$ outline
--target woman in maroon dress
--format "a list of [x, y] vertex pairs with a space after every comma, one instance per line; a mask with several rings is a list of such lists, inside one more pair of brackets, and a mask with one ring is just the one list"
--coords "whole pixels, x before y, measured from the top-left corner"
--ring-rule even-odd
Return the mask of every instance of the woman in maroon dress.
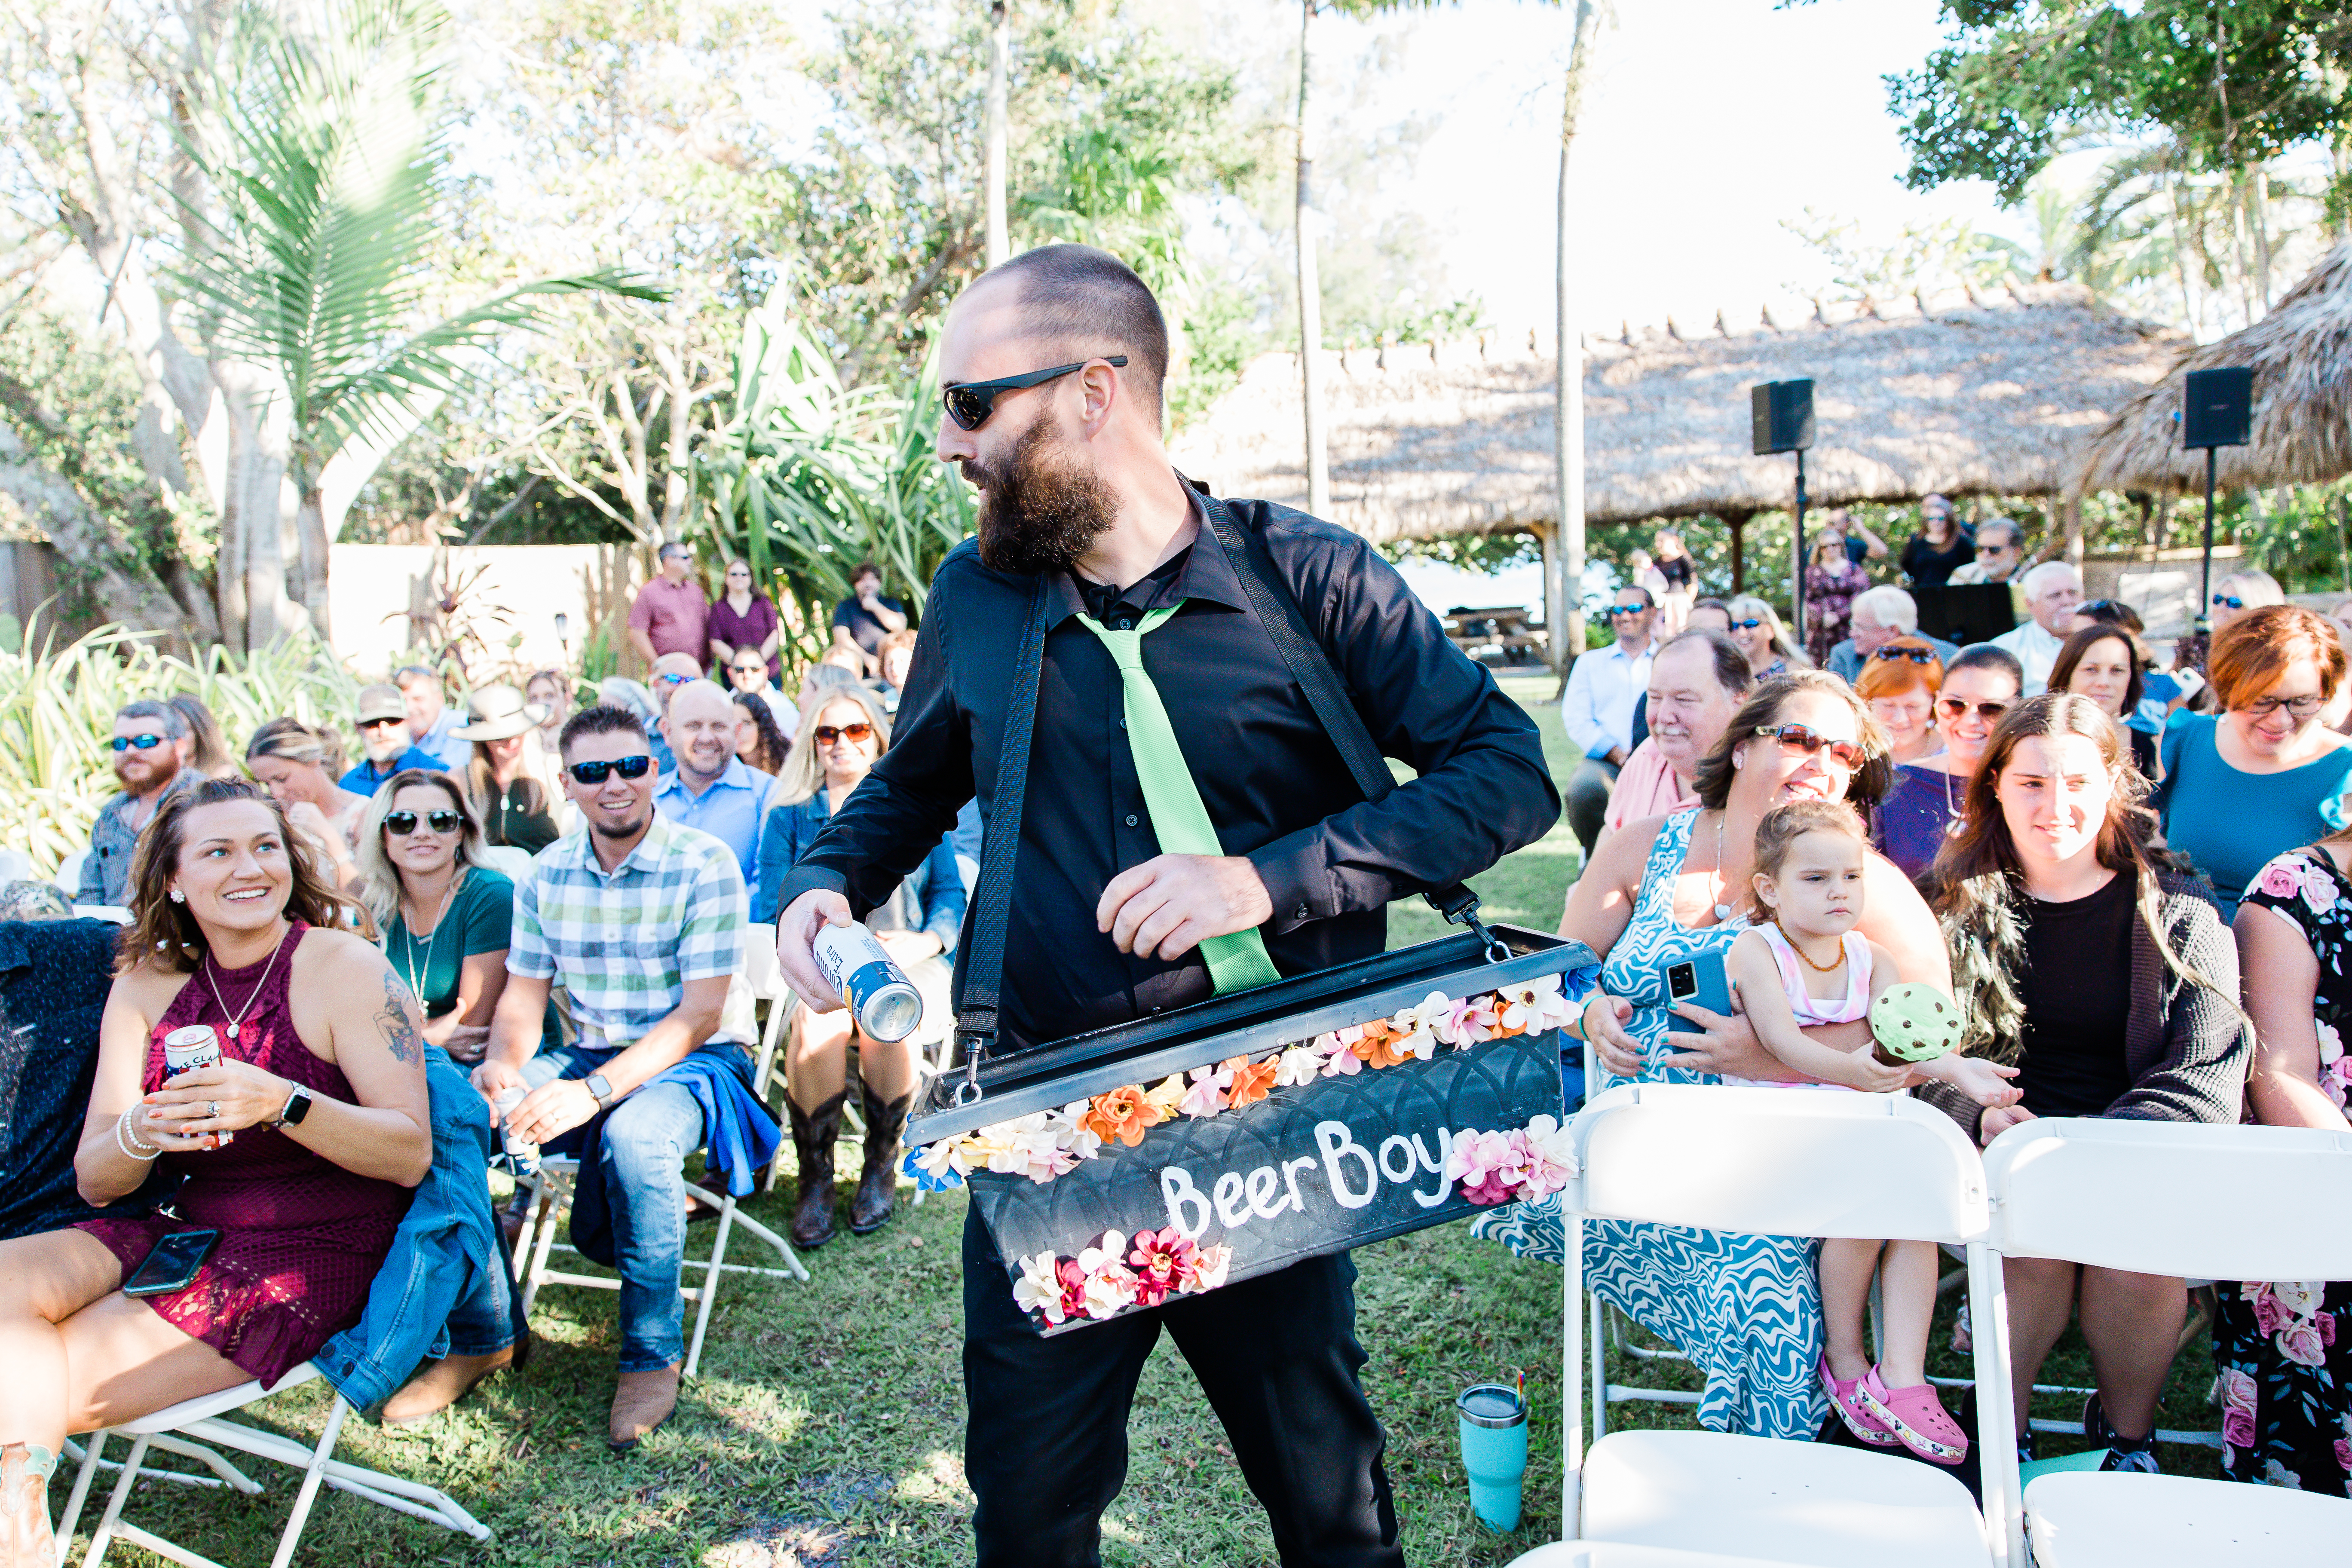
[[730, 685], [728, 668], [738, 657], [755, 655], [765, 660], [772, 683], [781, 676], [780, 643], [781, 625], [775, 603], [756, 589], [751, 565], [745, 560], [730, 560], [725, 574], [725, 593], [711, 606], [707, 626], [711, 677], [723, 686]]
[[[63, 1438], [257, 1379], [270, 1384], [356, 1321], [432, 1152], [419, 1010], [379, 951], [343, 927], [353, 910], [317, 870], [277, 802], [246, 781], [211, 779], [168, 799], [141, 840], [132, 867], [133, 911], [101, 1026], [99, 1063], [76, 1168], [81, 1196], [100, 1205], [138, 1190], [159, 1157], [182, 1179], [168, 1216], [91, 1221], [0, 1246], [0, 1568], [49, 1568], [55, 1560], [45, 1489]], [[118, 1289], [165, 1234], [216, 1228], [220, 1240], [185, 1289], [132, 1299]], [[222, 1059], [164, 1082], [164, 1036], [196, 1023], [213, 1026]]]

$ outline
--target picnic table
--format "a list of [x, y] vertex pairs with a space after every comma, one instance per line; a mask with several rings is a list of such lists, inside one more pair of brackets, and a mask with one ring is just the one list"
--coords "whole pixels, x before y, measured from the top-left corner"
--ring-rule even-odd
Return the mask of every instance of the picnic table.
[[1546, 644], [1545, 629], [1530, 624], [1528, 610], [1521, 605], [1487, 607], [1454, 606], [1443, 617], [1445, 631], [1453, 642], [1473, 659], [1495, 653], [1506, 663], [1514, 664], [1542, 659]]

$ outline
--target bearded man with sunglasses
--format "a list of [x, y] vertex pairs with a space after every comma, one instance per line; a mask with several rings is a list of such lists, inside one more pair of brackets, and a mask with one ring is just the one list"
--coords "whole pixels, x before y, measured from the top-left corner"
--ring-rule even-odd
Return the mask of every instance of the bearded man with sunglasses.
[[125, 705], [116, 714], [111, 742], [113, 770], [122, 791], [101, 808], [93, 825], [89, 849], [82, 863], [76, 897], [77, 903], [121, 907], [125, 903], [132, 855], [139, 835], [168, 794], [199, 781], [186, 767], [191, 735], [178, 710], [160, 700], [138, 700]]
[[[621, 1277], [619, 1376], [607, 1436], [614, 1451], [628, 1450], [674, 1412], [684, 1346], [680, 1282], [685, 1227], [684, 1152], [726, 1142], [710, 1128], [705, 1109], [750, 1103], [751, 1022], [749, 991], [730, 985], [741, 965], [745, 888], [735, 853], [713, 836], [664, 820], [654, 805], [656, 775], [641, 721], [623, 709], [598, 705], [572, 715], [559, 739], [567, 790], [583, 826], [543, 851], [516, 896], [504, 988], [484, 1059], [472, 1079], [488, 1101], [516, 1087], [528, 1091], [504, 1120], [515, 1136], [572, 1153], [572, 1134], [600, 1116], [593, 1161], [584, 1153], [573, 1214], [576, 1238], [595, 1183], [609, 1212], [613, 1258]], [[571, 1046], [541, 1049], [547, 999], [559, 980], [568, 993], [580, 1038]]]
[[[1207, 999], [1217, 990], [1357, 961], [1384, 950], [1386, 903], [1475, 874], [1549, 829], [1559, 809], [1534, 729], [1361, 538], [1281, 506], [1208, 498], [1176, 473], [1160, 440], [1168, 335], [1157, 300], [1127, 266], [1090, 247], [1052, 245], [1012, 259], [974, 282], [950, 310], [940, 347], [946, 410], [937, 448], [980, 492], [979, 539], [951, 552], [933, 583], [889, 748], [782, 882], [779, 958], [797, 994], [820, 1012], [841, 1004], [811, 956], [816, 931], [879, 905], [976, 796], [988, 826], [972, 929], [1004, 910], [1004, 958], [991, 1057]], [[981, 1568], [1072, 1568], [1098, 1562], [1099, 1518], [1125, 1475], [1127, 1415], [1142, 1365], [1164, 1327], [1177, 1341], [1222, 1421], [1285, 1563], [1387, 1568], [1402, 1563], [1379, 1424], [1360, 1384], [1351, 1263], [1331, 1255], [1046, 1340], [1015, 1305], [1003, 1261], [974, 1210], [964, 1231], [966, 1456]], [[1412, 764], [1417, 777], [1376, 803], [1366, 798], [1291, 671], [1319, 652], [1380, 749]], [[1026, 771], [1017, 836], [1004, 837], [1006, 729], [1036, 679]], [[958, 998], [975, 985], [970, 940], [958, 944]]]

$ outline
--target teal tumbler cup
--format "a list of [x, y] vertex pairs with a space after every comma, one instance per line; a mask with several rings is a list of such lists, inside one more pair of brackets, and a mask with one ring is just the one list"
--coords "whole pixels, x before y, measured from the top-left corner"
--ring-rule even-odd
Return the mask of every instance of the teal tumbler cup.
[[1521, 1517], [1523, 1479], [1528, 1458], [1527, 1409], [1523, 1396], [1511, 1386], [1487, 1383], [1466, 1389], [1456, 1401], [1462, 1447], [1474, 1510], [1480, 1521], [1498, 1532], [1517, 1530]]

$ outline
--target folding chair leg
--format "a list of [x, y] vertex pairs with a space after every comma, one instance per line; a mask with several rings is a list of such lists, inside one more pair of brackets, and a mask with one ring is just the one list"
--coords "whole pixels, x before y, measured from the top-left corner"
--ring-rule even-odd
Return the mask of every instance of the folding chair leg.
[[691, 1378], [697, 1375], [700, 1352], [725, 1267], [724, 1260], [729, 1236], [736, 1219], [736, 1203], [731, 1195], [722, 1201], [709, 1263], [701, 1284], [697, 1289], [698, 1302], [694, 1331], [683, 1370], [685, 1376]]
[[272, 1562], [272, 1568], [289, 1568], [339, 1436], [341, 1426], [352, 1407], [339, 1394], [334, 1401], [293, 1506], [293, 1510]]
[[540, 1287], [547, 1273], [547, 1260], [554, 1244], [557, 1213], [561, 1194], [555, 1190], [557, 1178], [549, 1176], [536, 1208], [539, 1215], [537, 1232], [530, 1253], [530, 1262], [523, 1280], [521, 1312], [527, 1321]]
[[58, 1568], [62, 1568], [69, 1551], [69, 1545], [93, 1480], [99, 1469], [108, 1435], [102, 1430], [89, 1433], [84, 1440], [84, 1451], [66, 1508], [55, 1531]]
[[[121, 1528], [121, 1515], [151, 1442], [146, 1436], [134, 1436], [131, 1450], [84, 1555], [82, 1568], [99, 1568], [104, 1558], [109, 1543]], [[85, 1460], [85, 1471], [95, 1468], [95, 1458], [102, 1442], [101, 1435], [93, 1433], [89, 1455]], [[86, 1489], [78, 1484], [78, 1492]]]
[[1608, 1434], [1608, 1412], [1605, 1340], [1603, 1332], [1603, 1315], [1608, 1309], [1598, 1295], [1591, 1295], [1591, 1375], [1595, 1392], [1595, 1399], [1591, 1420], [1591, 1441], [1596, 1443]]

